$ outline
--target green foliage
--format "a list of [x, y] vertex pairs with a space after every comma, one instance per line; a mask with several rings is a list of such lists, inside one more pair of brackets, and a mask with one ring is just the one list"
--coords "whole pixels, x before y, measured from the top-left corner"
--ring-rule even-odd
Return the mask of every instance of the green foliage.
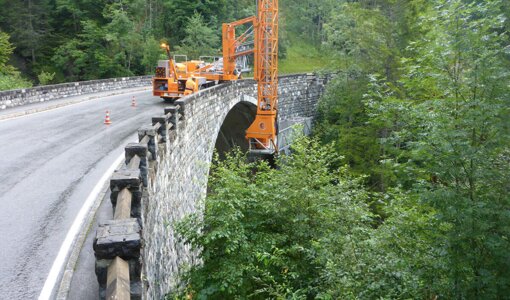
[[163, 59], [167, 59], [161, 51], [159, 42], [150, 35], [146, 40], [143, 46], [143, 57], [141, 62], [145, 69], [145, 74], [149, 74], [154, 71], [156, 65], [158, 60], [163, 54]]
[[191, 59], [197, 59], [202, 55], [216, 55], [220, 54], [220, 39], [216, 32], [206, 24], [201, 14], [195, 12], [192, 16], [188, 18], [184, 30], [185, 36], [181, 41], [181, 46], [177, 47], [176, 51], [187, 54]]
[[[363, 200], [365, 196], [363, 189], [350, 191], [350, 196], [338, 196], [358, 185], [356, 181], [328, 169], [329, 162], [338, 158], [329, 149], [321, 148], [315, 142], [303, 141], [296, 148], [296, 154], [287, 158], [279, 171], [273, 170], [265, 163], [251, 164], [245, 163], [245, 157], [237, 153], [214, 166], [210, 180], [211, 192], [206, 201], [203, 224], [199, 215], [193, 215], [177, 226], [186, 239], [196, 249], [202, 249], [203, 265], [195, 267], [188, 277], [190, 287], [198, 298], [220, 299], [237, 297], [244, 298], [250, 296], [259, 299], [285, 297], [293, 295], [298, 298], [318, 293], [315, 288], [320, 271], [315, 261], [314, 247], [326, 233], [332, 230], [347, 230], [352, 227], [368, 223], [368, 217]], [[337, 219], [341, 213], [343, 219]]]
[[429, 100], [409, 108], [409, 114], [422, 116], [422, 127], [419, 134], [414, 137], [410, 150], [419, 155], [432, 179], [428, 182], [421, 184], [425, 190], [422, 194], [424, 200], [431, 203], [440, 213], [438, 218], [452, 227], [450, 233], [443, 237], [442, 243], [449, 259], [448, 277], [451, 289], [443, 291], [447, 297], [497, 299], [508, 293], [510, 286], [510, 274], [507, 266], [509, 257], [504, 249], [509, 246], [506, 236], [510, 233], [505, 225], [510, 221], [504, 211], [510, 204], [510, 194], [508, 189], [510, 169], [508, 165], [510, 142], [510, 127], [508, 97], [510, 90], [505, 49], [509, 44], [508, 32], [504, 32], [505, 21], [501, 11], [502, 1], [488, 1], [483, 3], [456, 1], [438, 1], [442, 8], [423, 26], [429, 26], [430, 30], [425, 38], [436, 42], [418, 45], [416, 58], [408, 61], [409, 75], [402, 80], [407, 93], [423, 99], [425, 92], [417, 83], [420, 78], [431, 77], [427, 82], [433, 94], [429, 96]]
[[141, 35], [134, 30], [135, 25], [123, 8], [116, 5], [112, 5], [105, 8], [104, 16], [107, 21], [105, 25], [101, 26], [97, 23], [93, 21], [84, 21], [80, 24], [83, 28], [82, 33], [78, 35], [78, 38], [70, 40], [66, 43], [58, 48], [52, 59], [58, 68], [66, 71], [63, 73], [73, 80], [120, 77], [121, 76], [130, 76], [134, 74], [133, 66], [133, 62], [141, 60], [143, 56], [141, 39]]
[[[509, 256], [504, 249], [508, 247], [508, 215], [506, 211], [510, 204], [508, 168], [510, 143], [509, 66], [508, 8], [505, 1], [448, 1], [438, 0], [428, 5], [419, 1], [409, 2], [407, 6], [392, 7], [392, 3], [371, 5], [361, 2], [344, 4], [342, 14], [327, 26], [327, 46], [339, 59], [342, 72], [329, 87], [321, 105], [320, 121], [317, 130], [325, 143], [334, 141], [338, 151], [343, 154], [356, 173], [370, 173], [367, 182], [372, 189], [386, 194], [394, 187], [405, 190], [403, 201], [395, 206], [391, 200], [372, 197], [371, 206], [381, 223], [379, 233], [390, 224], [400, 247], [406, 251], [419, 250], [427, 255], [398, 256], [404, 266], [419, 266], [419, 277], [406, 277], [404, 290], [424, 291], [420, 294], [375, 293], [363, 298], [378, 298], [383, 294], [389, 298], [433, 298], [437, 295], [446, 299], [502, 299], [510, 290], [508, 267]], [[420, 223], [393, 223], [403, 207], [414, 213], [416, 218], [427, 215], [425, 226], [413, 233], [406, 232], [406, 226], [415, 226]], [[398, 23], [392, 23], [393, 13], [403, 8]], [[422, 236], [419, 240], [405, 242], [406, 237], [415, 235]], [[383, 282], [377, 289], [384, 290], [395, 283]], [[385, 273], [396, 266], [380, 263]], [[363, 270], [358, 273], [371, 277], [373, 270]], [[426, 233], [434, 227], [434, 235]], [[366, 293], [372, 289], [364, 285]], [[382, 247], [388, 256], [391, 252]], [[383, 240], [392, 240], [390, 235]]]
[[40, 85], [46, 85], [50, 83], [54, 79], [55, 73], [51, 73], [43, 71], [38, 75], [38, 78]]
[[0, 31], [0, 72], [4, 73], [4, 74], [9, 72], [5, 70], [7, 69], [7, 63], [14, 49], [14, 48], [9, 41], [9, 35], [4, 32]]
[[19, 89], [24, 88], [28, 88], [32, 86], [31, 82], [27, 80], [22, 78], [18, 72], [15, 73], [10, 75], [6, 75], [0, 74], [0, 91], [7, 90]]
[[281, 10], [281, 14], [280, 18], [284, 21], [287, 30], [298, 38], [317, 46], [324, 41], [324, 24], [327, 22], [331, 15], [334, 7], [338, 6], [339, 3], [344, 1], [332, 0], [285, 0], [280, 2]]
[[442, 230], [434, 217], [434, 210], [426, 205], [416, 209], [416, 199], [412, 200], [398, 191], [376, 196], [387, 198], [388, 218], [384, 225], [374, 228], [375, 221], [368, 205], [369, 194], [360, 184], [360, 178], [353, 178], [346, 167], [335, 168], [341, 158], [334, 151], [332, 147], [324, 147], [312, 140], [303, 139], [294, 146], [294, 154], [278, 162], [278, 169], [270, 169], [266, 163], [246, 163], [244, 155], [236, 152], [214, 166], [210, 180], [210, 192], [205, 203], [205, 211], [190, 216], [177, 225], [178, 230], [186, 241], [201, 252], [202, 264], [191, 268], [184, 277], [185, 286], [180, 296], [192, 295], [198, 299], [268, 298], [283, 299], [332, 299], [421, 298], [431, 294], [428, 280], [439, 267], [441, 255], [434, 251], [432, 242]]
[[33, 84], [30, 82], [20, 77], [20, 73], [12, 66], [7, 64], [10, 56], [15, 49], [9, 41], [9, 35], [1, 31], [0, 32], [0, 91], [4, 90], [8, 90], [29, 87]]
[[369, 91], [369, 84], [374, 74], [381, 74], [387, 88], [397, 87], [401, 71], [401, 58], [407, 51], [407, 46], [411, 38], [420, 36], [422, 29], [413, 25], [417, 18], [416, 11], [424, 7], [423, 1], [374, 1], [344, 2], [335, 8], [331, 18], [324, 26], [326, 40], [323, 48], [332, 56], [331, 65], [339, 69], [341, 74], [330, 84], [320, 104], [319, 121], [316, 131], [325, 143], [335, 141], [336, 149], [343, 154], [354, 171], [360, 174], [369, 174], [368, 183], [374, 190], [383, 191], [389, 186], [395, 183], [395, 175], [381, 163], [385, 158], [387, 149], [378, 142], [379, 138], [387, 139], [388, 131], [384, 126], [371, 122], [365, 104], [365, 96]]

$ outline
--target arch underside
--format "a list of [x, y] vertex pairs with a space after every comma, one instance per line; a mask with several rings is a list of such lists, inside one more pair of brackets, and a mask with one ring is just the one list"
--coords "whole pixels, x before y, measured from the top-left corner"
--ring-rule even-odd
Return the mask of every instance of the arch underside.
[[225, 118], [218, 133], [218, 135], [215, 144], [215, 148], [221, 157], [223, 157], [225, 153], [231, 151], [233, 148], [238, 147], [243, 151], [248, 151], [248, 143], [245, 137], [245, 133], [248, 128], [254, 121], [256, 113], [256, 105], [250, 102], [242, 101], [233, 106]]

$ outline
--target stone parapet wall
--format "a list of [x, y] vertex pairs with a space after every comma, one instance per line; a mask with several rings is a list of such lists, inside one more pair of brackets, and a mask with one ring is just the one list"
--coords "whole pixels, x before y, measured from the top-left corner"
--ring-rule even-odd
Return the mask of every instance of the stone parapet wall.
[[[197, 254], [179, 240], [174, 230], [174, 224], [189, 214], [202, 212], [207, 189], [209, 169], [217, 141], [223, 133], [222, 126], [232, 114], [239, 115], [239, 119], [248, 122], [245, 113], [255, 111], [256, 103], [257, 83], [253, 80], [243, 80], [235, 82], [225, 83], [181, 99], [170, 105], [159, 115], [152, 118], [152, 126], [142, 128], [139, 132], [139, 143], [126, 146], [126, 165], [133, 165], [132, 160], [137, 154], [142, 160], [135, 163], [137, 171], [118, 170], [112, 178], [111, 188], [112, 194], [112, 203], [116, 209], [119, 191], [128, 188], [134, 197], [131, 206], [131, 218], [123, 222], [124, 230], [110, 229], [119, 224], [108, 222], [102, 224], [95, 241], [96, 257], [96, 271], [103, 294], [108, 292], [106, 275], [115, 260], [130, 268], [124, 272], [131, 282], [131, 296], [135, 298], [150, 299], [161, 299], [178, 285], [178, 278], [183, 266], [187, 266], [199, 263]], [[293, 119], [312, 119], [316, 114], [319, 99], [330, 76], [319, 76], [311, 74], [280, 76], [279, 83], [279, 121]], [[141, 224], [141, 233], [137, 238], [142, 239], [131, 252], [125, 236], [137, 235], [138, 231], [132, 226], [137, 220]], [[140, 244], [140, 258], [135, 258], [131, 253], [137, 253]], [[244, 142], [244, 131], [240, 130], [242, 136], [240, 140]], [[114, 231], [122, 234], [113, 235]], [[142, 287], [139, 293], [140, 281]]]
[[[157, 160], [158, 172], [148, 184], [148, 200], [142, 204], [142, 216], [144, 248], [142, 250], [144, 296], [148, 299], [161, 299], [178, 284], [178, 276], [182, 266], [197, 263], [197, 254], [190, 251], [189, 246], [181, 243], [175, 235], [173, 225], [189, 213], [200, 213], [207, 191], [208, 174], [218, 133], [229, 111], [240, 102], [256, 104], [257, 86], [255, 80], [244, 80], [215, 87], [175, 102], [179, 113], [168, 139], [160, 149]], [[312, 74], [281, 76], [279, 80], [279, 120], [316, 117], [318, 103], [326, 84], [332, 76], [319, 76]]]
[[142, 256], [144, 277], [144, 293], [147, 299], [162, 299], [166, 292], [177, 284], [177, 275], [182, 265], [196, 264], [197, 255], [191, 251], [189, 246], [182, 243], [176, 237], [173, 226], [174, 222], [180, 220], [189, 213], [200, 211], [200, 205], [199, 200], [204, 198], [206, 191], [209, 168], [213, 153], [217, 136], [224, 119], [232, 107], [241, 101], [245, 101], [255, 105], [255, 98], [249, 96], [256, 92], [256, 85], [250, 81], [241, 81], [214, 87], [178, 101], [170, 109], [177, 111], [179, 115], [175, 119], [167, 141], [160, 149], [156, 164], [158, 168], [158, 173], [149, 183], [149, 194], [148, 201], [142, 204], [142, 216], [144, 247]]
[[0, 109], [4, 109], [23, 105], [48, 101], [70, 97], [100, 92], [146, 86], [151, 85], [152, 76], [140, 76], [136, 77], [128, 77], [99, 80], [95, 80], [79, 82], [66, 83], [53, 85], [40, 86], [32, 88], [4, 91], [0, 91]]

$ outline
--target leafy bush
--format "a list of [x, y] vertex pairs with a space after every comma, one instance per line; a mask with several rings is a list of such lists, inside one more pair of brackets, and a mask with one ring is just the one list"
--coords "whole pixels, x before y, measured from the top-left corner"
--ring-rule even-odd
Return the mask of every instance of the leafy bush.
[[198, 299], [311, 299], [338, 299], [375, 298], [380, 296], [418, 298], [425, 293], [421, 284], [422, 273], [414, 271], [417, 266], [426, 266], [431, 259], [429, 243], [429, 230], [434, 224], [430, 222], [431, 211], [424, 208], [417, 210], [405, 195], [395, 192], [391, 198], [396, 208], [386, 225], [375, 228], [375, 221], [367, 203], [370, 194], [361, 185], [362, 178], [349, 177], [347, 168], [331, 168], [340, 158], [330, 146], [323, 147], [313, 140], [303, 139], [294, 146], [294, 154], [279, 161], [277, 169], [271, 169], [266, 162], [247, 163], [245, 157], [238, 152], [232, 154], [224, 161], [216, 162], [210, 180], [210, 193], [206, 199], [204, 212], [191, 215], [178, 224], [178, 231], [184, 239], [201, 252], [202, 265], [191, 266], [183, 278], [183, 289], [167, 298], [192, 296]]
[[19, 74], [11, 75], [1, 75], [0, 73], [0, 91], [4, 90], [8, 90], [33, 87], [31, 82], [27, 80], [22, 78]]
[[55, 74], [54, 72], [52, 73], [47, 72], [43, 71], [41, 71], [41, 72], [38, 76], [38, 78], [40, 85], [46, 85], [50, 83], [54, 78]]

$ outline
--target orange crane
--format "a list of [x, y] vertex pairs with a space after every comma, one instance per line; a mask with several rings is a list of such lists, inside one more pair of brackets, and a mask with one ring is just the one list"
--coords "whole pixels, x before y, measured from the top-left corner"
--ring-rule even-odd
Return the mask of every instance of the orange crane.
[[[159, 62], [153, 82], [153, 95], [168, 99], [175, 99], [187, 95], [187, 84], [191, 79], [194, 83], [194, 93], [201, 88], [210, 86], [220, 82], [238, 80], [241, 76], [241, 72], [238, 67], [237, 61], [241, 57], [254, 54], [254, 77], [258, 84], [257, 114], [254, 121], [245, 133], [249, 144], [250, 151], [270, 154], [278, 152], [277, 142], [278, 80], [278, 0], [256, 0], [257, 15], [230, 23], [222, 24], [222, 37], [223, 57], [212, 63], [206, 63], [200, 60], [177, 63], [171, 55], [169, 46], [165, 44], [161, 45], [167, 52], [169, 60]], [[236, 37], [236, 28], [252, 24], [240, 35]]]
[[257, 116], [251, 126], [247, 130], [246, 135], [252, 152], [273, 153], [278, 152], [277, 141], [278, 130], [277, 125], [278, 97], [278, 20], [279, 13], [278, 0], [257, 0], [257, 19], [255, 37], [255, 73], [254, 77], [258, 84]]

